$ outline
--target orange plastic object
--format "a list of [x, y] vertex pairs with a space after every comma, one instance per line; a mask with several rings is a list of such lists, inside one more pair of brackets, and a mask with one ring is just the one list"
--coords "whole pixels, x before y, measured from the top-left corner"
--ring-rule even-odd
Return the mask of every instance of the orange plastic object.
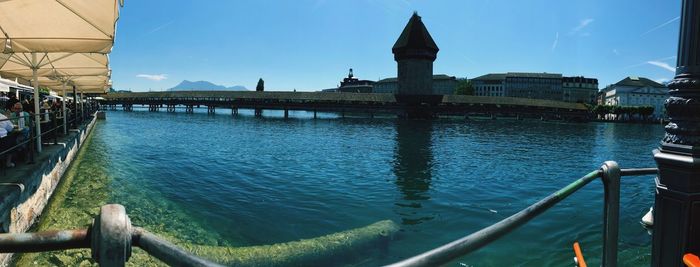
[[[578, 242], [574, 242], [573, 247], [577, 261], [578, 265], [578, 267], [587, 267], [580, 247]], [[700, 267], [700, 265], [697, 266]]]
[[688, 253], [683, 256], [683, 262], [689, 267], [700, 267], [700, 258], [697, 256], [691, 253]]

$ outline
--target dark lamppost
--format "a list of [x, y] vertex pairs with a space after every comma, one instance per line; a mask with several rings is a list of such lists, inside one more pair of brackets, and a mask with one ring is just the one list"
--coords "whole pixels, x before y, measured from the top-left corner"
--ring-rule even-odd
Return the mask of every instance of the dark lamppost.
[[682, 257], [686, 252], [700, 253], [700, 0], [683, 0], [677, 62], [676, 77], [669, 83], [670, 97], [665, 104], [670, 121], [665, 128], [666, 132], [659, 149], [653, 152], [659, 169], [659, 174], [656, 180], [656, 192], [654, 208], [654, 228], [652, 248], [652, 266], [683, 266]]

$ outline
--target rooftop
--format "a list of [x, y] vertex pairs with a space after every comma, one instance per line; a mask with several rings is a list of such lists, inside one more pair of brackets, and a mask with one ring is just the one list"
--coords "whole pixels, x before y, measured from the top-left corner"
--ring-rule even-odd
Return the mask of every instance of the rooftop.
[[392, 48], [392, 52], [395, 54], [404, 52], [407, 50], [426, 50], [433, 53], [437, 53], [439, 49], [423, 23], [420, 16], [414, 12], [412, 16], [402, 32], [400, 36]]
[[536, 73], [516, 72], [508, 72], [506, 75], [507, 78], [516, 77], [521, 78], [519, 77], [530, 78], [545, 78], [556, 79], [560, 79], [562, 78], [562, 74], [547, 73], [546, 72], [542, 73]]
[[504, 80], [506, 76], [506, 74], [500, 73], [492, 73], [484, 75], [471, 79], [474, 80]]
[[624, 79], [620, 81], [615, 84], [617, 86], [621, 86], [642, 87], [650, 87], [665, 88], [666, 86], [654, 81], [647, 78], [641, 77], [637, 77], [633, 76], [631, 77], [627, 77]]

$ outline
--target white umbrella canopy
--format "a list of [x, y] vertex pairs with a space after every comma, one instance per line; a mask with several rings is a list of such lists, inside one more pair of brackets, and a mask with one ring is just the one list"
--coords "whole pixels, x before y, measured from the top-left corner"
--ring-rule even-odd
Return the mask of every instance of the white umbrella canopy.
[[16, 77], [29, 80], [33, 78], [33, 70], [32, 66], [35, 66], [37, 76], [42, 77], [59, 76], [69, 76], [73, 77], [82, 76], [104, 76], [109, 75], [109, 59], [106, 54], [92, 53], [64, 53], [56, 52], [54, 53], [24, 53], [0, 54], [0, 75], [7, 77]]
[[[39, 76], [60, 75], [64, 77], [85, 76], [109, 76], [107, 53], [111, 51], [116, 30], [116, 22], [119, 16], [119, 9], [123, 4], [123, 0], [0, 0], [0, 70], [0, 75], [28, 79], [30, 71], [33, 87], [40, 87]], [[39, 116], [39, 102], [35, 101], [34, 107], [37, 124], [37, 150], [41, 152]], [[95, 60], [96, 55], [83, 53], [93, 53], [104, 56], [104, 60]], [[34, 97], [39, 98], [38, 90], [34, 90]], [[89, 64], [98, 65], [90, 68]], [[95, 62], [90, 64], [89, 59]], [[102, 71], [106, 73], [94, 73]]]
[[113, 44], [120, 6], [123, 6], [123, 1], [113, 0], [0, 0], [0, 48], [4, 53], [41, 52], [89, 52], [110, 53]]
[[70, 77], [62, 76], [64, 77], [43, 77], [39, 78], [39, 83], [42, 87], [46, 87], [55, 91], [60, 92], [64, 89], [69, 89], [73, 86], [76, 86], [76, 89], [81, 92], [93, 94], [102, 94], [107, 92], [111, 85], [111, 79], [107, 76], [92, 76]]
[[[109, 68], [109, 59], [107, 55], [95, 53], [41, 53], [36, 62], [36, 81], [40, 86], [44, 86], [55, 90], [62, 89], [63, 84], [75, 85], [81, 88], [89, 88], [94, 91], [108, 83], [111, 72]], [[25, 80], [33, 80], [33, 69], [27, 66], [33, 59], [31, 53], [15, 53], [13, 54], [0, 54], [0, 76], [12, 78], [19, 78]]]

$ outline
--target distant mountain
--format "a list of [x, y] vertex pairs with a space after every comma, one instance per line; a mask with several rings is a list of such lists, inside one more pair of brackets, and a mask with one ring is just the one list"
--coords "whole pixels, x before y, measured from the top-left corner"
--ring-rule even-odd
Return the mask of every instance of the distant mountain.
[[247, 91], [246, 87], [239, 85], [228, 87], [221, 85], [217, 85], [207, 81], [193, 81], [184, 80], [179, 84], [172, 88], [168, 89], [168, 91]]

